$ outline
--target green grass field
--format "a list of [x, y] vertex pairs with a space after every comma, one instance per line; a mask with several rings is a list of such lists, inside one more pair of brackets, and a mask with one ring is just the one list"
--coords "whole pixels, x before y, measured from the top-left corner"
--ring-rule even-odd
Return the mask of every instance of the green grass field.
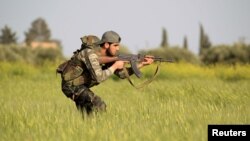
[[[143, 88], [138, 90], [134, 88], [125, 80], [110, 79], [91, 89], [105, 101], [108, 106], [107, 112], [83, 118], [76, 108], [73, 102], [62, 94], [60, 87], [60, 76], [55, 74], [55, 66], [51, 65], [38, 68], [20, 63], [11, 64], [2, 62], [0, 65], [0, 100], [1, 105], [0, 112], [0, 140], [7, 141], [67, 141], [71, 140], [98, 141], [186, 141], [207, 141], [207, 124], [250, 124], [250, 66], [246, 65], [242, 66], [238, 64], [234, 67], [218, 65], [220, 66], [201, 67], [189, 64], [171, 64], [161, 65], [161, 69], [156, 80], [149, 85]], [[149, 76], [153, 74], [155, 66], [142, 69], [145, 76]], [[132, 79], [137, 83], [141, 82], [146, 79], [138, 80], [134, 77]]]

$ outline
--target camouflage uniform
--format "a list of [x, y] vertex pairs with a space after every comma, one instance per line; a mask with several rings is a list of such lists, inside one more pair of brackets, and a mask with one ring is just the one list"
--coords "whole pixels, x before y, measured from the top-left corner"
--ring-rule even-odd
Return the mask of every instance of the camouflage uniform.
[[[101, 65], [99, 62], [97, 53], [95, 49], [98, 48], [95, 44], [96, 41], [99, 40], [96, 36], [89, 35], [81, 38], [83, 43], [81, 49], [75, 52], [71, 59], [62, 64], [58, 67], [57, 72], [61, 73], [62, 81], [61, 85], [63, 93], [69, 98], [75, 101], [76, 107], [81, 111], [86, 111], [89, 115], [93, 110], [97, 110], [106, 111], [106, 105], [99, 96], [95, 95], [89, 88], [98, 84], [104, 81], [113, 74], [112, 70], [109, 68], [112, 64], [106, 64]], [[122, 70], [118, 70], [114, 73], [121, 78], [125, 78], [125, 74]], [[131, 75], [133, 72], [130, 67], [127, 72]]]

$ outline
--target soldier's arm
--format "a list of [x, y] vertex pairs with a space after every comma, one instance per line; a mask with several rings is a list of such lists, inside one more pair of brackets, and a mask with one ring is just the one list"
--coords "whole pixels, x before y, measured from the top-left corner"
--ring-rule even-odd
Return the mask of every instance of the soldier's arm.
[[112, 75], [117, 68], [113, 66], [110, 67], [104, 70], [103, 71], [99, 62], [98, 56], [94, 51], [88, 50], [87, 51], [87, 57], [85, 57], [85, 51], [81, 51], [79, 54], [79, 59], [80, 59], [84, 62], [85, 62], [86, 65], [92, 76], [91, 77], [97, 81], [99, 83], [106, 80], [108, 77]]

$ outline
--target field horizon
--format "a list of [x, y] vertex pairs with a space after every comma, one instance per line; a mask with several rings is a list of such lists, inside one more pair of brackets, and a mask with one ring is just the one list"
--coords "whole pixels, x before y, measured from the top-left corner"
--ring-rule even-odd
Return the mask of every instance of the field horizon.
[[[222, 65], [212, 66], [201, 66], [182, 63], [161, 65], [160, 71], [154, 82], [141, 89], [135, 89], [125, 80], [119, 80], [114, 77], [91, 89], [107, 103], [107, 112], [98, 113], [88, 117], [80, 114], [75, 107], [74, 102], [64, 96], [61, 90], [60, 76], [55, 74], [56, 65], [47, 64], [42, 67], [37, 67], [21, 63], [12, 63], [0, 62], [0, 94], [1, 98], [0, 119], [0, 125], [1, 141], [24, 141], [36, 140], [40, 141], [71, 140], [80, 140], [91, 141], [95, 140], [108, 141], [128, 141], [133, 140], [160, 141], [164, 140], [173, 141], [207, 141], [207, 126], [210, 124], [250, 124], [250, 66], [246, 65], [226, 66]], [[137, 84], [152, 76], [156, 66], [152, 66], [142, 70], [144, 77], [141, 81], [132, 76], [132, 80]]]

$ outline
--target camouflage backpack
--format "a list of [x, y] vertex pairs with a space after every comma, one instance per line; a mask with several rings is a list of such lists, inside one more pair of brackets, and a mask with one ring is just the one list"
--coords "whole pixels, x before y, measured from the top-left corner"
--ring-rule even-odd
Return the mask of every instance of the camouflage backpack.
[[61, 74], [62, 81], [63, 81], [67, 82], [72, 81], [72, 84], [76, 86], [84, 83], [84, 79], [82, 75], [84, 71], [83, 62], [82, 62], [79, 60], [77, 58], [78, 53], [84, 49], [88, 48], [92, 49], [98, 46], [98, 45], [95, 44], [101, 40], [97, 37], [93, 35], [89, 35], [81, 38], [82, 44], [81, 48], [75, 51], [73, 57], [72, 55], [71, 59], [64, 62], [57, 67], [56, 72]]

